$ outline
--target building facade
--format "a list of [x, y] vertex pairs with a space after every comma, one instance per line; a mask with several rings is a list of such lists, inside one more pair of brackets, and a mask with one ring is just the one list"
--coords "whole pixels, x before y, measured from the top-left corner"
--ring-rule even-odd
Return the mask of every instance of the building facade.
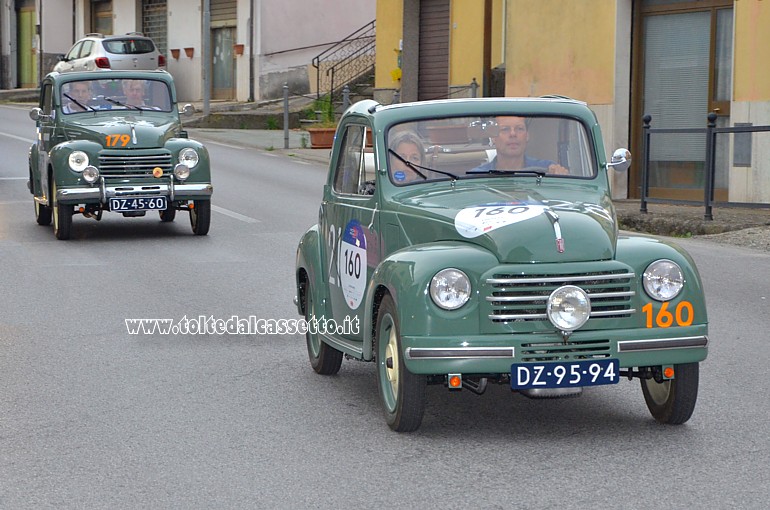
[[[716, 113], [716, 127], [770, 126], [770, 29], [770, 3], [765, 0], [482, 0], [378, 0], [377, 67], [376, 86], [382, 101], [389, 102], [396, 90], [402, 100], [425, 99], [430, 93], [450, 97], [473, 77], [481, 77], [480, 95], [498, 95], [497, 81], [503, 80], [505, 96], [563, 95], [586, 101], [596, 113], [604, 134], [606, 148], [629, 147], [635, 156], [641, 156], [644, 115], [652, 116], [650, 127], [670, 129], [706, 128], [708, 113]], [[770, 204], [770, 132], [734, 134], [723, 133], [716, 136], [714, 199], [721, 202]], [[704, 134], [660, 133], [650, 135], [649, 196], [668, 200], [703, 201], [706, 174], [706, 143]], [[642, 157], [636, 157], [629, 174], [611, 175], [615, 198], [641, 196]], [[437, 43], [446, 45], [446, 51], [436, 50]]]
[[[76, 40], [88, 33], [119, 34], [138, 31], [153, 38], [167, 59], [167, 69], [174, 77], [181, 100], [201, 100], [204, 94], [203, 78], [206, 67], [210, 76], [210, 98], [245, 101], [281, 97], [284, 81], [293, 93], [310, 93], [316, 84], [312, 59], [325, 49], [374, 19], [376, 0], [325, 0], [310, 2], [299, 0], [136, 0], [0, 0], [0, 88], [34, 87]], [[203, 33], [205, 4], [209, 6], [209, 34]], [[205, 36], [209, 40], [210, 58], [203, 59]]]

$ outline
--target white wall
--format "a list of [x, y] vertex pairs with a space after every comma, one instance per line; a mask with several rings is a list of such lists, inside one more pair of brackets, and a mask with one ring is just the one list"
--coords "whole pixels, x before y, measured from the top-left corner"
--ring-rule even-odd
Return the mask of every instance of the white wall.
[[132, 1], [130, 0], [113, 0], [112, 8], [113, 18], [113, 35], [122, 35], [131, 32], [140, 31], [141, 25], [141, 19], [138, 19], [138, 12], [137, 5], [141, 5], [141, 0]]
[[[168, 32], [168, 44], [167, 71], [174, 76], [178, 99], [180, 102], [201, 100], [203, 95], [202, 80], [202, 15], [200, 2], [193, 3], [188, 0], [168, 0], [167, 6], [168, 18], [167, 28]], [[174, 59], [171, 54], [171, 49], [180, 49], [179, 59]], [[187, 57], [184, 48], [193, 48], [193, 58]]]

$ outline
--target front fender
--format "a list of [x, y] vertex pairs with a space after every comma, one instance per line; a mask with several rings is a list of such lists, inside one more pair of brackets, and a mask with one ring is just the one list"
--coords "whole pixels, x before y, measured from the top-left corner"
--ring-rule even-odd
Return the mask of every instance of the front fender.
[[305, 281], [309, 282], [316, 306], [324, 312], [327, 299], [326, 287], [322, 279], [321, 238], [317, 225], [314, 225], [303, 234], [297, 249], [295, 269], [295, 281], [298, 313], [304, 316], [304, 301], [303, 296], [306, 288], [304, 285]]
[[641, 285], [644, 270], [653, 261], [661, 259], [668, 259], [678, 264], [682, 270], [685, 281], [685, 285], [680, 294], [673, 301], [672, 305], [684, 301], [689, 301], [693, 306], [693, 325], [708, 323], [704, 291], [699, 273], [695, 263], [689, 254], [676, 244], [650, 236], [638, 235], [619, 237], [617, 245], [617, 259], [639, 270], [638, 279], [640, 283], [639, 295], [643, 297], [643, 302], [652, 301], [647, 296]]
[[59, 144], [53, 147], [49, 153], [49, 163], [53, 169], [53, 177], [58, 187], [81, 185], [80, 181], [80, 174], [70, 169], [68, 159], [72, 152], [78, 150], [85, 152], [88, 156], [90, 164], [98, 164], [98, 156], [102, 146], [96, 142], [85, 140], [71, 140]]
[[[384, 292], [389, 292], [396, 306], [402, 335], [419, 336], [479, 334], [479, 281], [482, 274], [498, 263], [497, 258], [490, 252], [479, 246], [459, 241], [446, 241], [408, 247], [392, 254], [382, 261], [375, 270], [367, 288], [364, 324], [364, 359], [372, 359], [373, 331], [379, 299]], [[438, 307], [429, 295], [429, 284], [437, 272], [446, 268], [461, 269], [471, 281], [471, 299], [458, 310], [449, 311]]]

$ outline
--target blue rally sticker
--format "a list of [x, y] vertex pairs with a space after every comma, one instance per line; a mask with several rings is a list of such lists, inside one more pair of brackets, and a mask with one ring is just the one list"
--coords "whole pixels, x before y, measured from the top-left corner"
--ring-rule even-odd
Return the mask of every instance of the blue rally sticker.
[[340, 242], [338, 255], [340, 283], [347, 305], [353, 310], [359, 307], [362, 300], [366, 286], [367, 266], [366, 237], [364, 227], [356, 220], [352, 220], [346, 225]]
[[394, 172], [393, 177], [395, 181], [402, 182], [406, 179], [406, 176], [404, 172], [399, 170], [399, 171]]

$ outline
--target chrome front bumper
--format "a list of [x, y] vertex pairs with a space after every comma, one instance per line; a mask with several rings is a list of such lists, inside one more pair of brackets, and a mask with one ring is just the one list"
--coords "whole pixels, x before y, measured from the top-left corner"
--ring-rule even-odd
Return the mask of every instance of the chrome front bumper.
[[172, 202], [176, 197], [194, 198], [203, 197], [210, 197], [213, 192], [213, 186], [209, 183], [183, 184], [176, 184], [172, 181], [158, 184], [125, 184], [107, 185], [102, 178], [98, 186], [87, 188], [57, 189], [57, 201], [63, 203], [74, 203], [98, 200], [101, 204], [106, 204], [109, 198], [118, 197], [145, 196], [166, 196]]

